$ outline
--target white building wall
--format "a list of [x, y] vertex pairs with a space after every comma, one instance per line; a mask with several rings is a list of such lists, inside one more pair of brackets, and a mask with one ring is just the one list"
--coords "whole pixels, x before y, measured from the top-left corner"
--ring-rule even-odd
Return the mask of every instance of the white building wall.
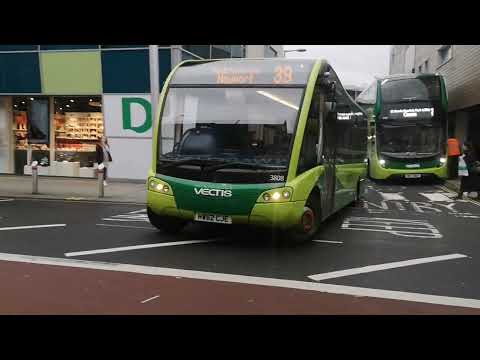
[[12, 108], [11, 97], [0, 97], [0, 173], [13, 173], [13, 152], [12, 113]]

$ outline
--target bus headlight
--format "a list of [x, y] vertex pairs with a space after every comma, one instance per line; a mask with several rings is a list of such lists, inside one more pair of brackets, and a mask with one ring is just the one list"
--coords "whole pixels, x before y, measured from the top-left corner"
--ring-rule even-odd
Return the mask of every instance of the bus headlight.
[[385, 166], [386, 162], [384, 159], [380, 159], [379, 162], [379, 163], [382, 167]]
[[440, 163], [443, 164], [445, 164], [447, 160], [445, 157], [441, 157], [440, 159]]
[[292, 188], [282, 188], [280, 189], [273, 189], [265, 192], [261, 195], [257, 201], [258, 202], [286, 202], [290, 200], [292, 196], [293, 190]]
[[148, 186], [149, 190], [166, 194], [171, 195], [173, 195], [170, 186], [166, 183], [156, 178], [151, 178], [148, 183]]

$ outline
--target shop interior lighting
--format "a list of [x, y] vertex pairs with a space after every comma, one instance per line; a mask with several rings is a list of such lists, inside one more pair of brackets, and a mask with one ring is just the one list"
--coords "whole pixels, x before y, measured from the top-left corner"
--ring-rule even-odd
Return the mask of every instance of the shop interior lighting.
[[69, 102], [74, 103], [74, 100], [72, 99], [69, 100], [71, 101]]
[[66, 107], [70, 108], [70, 105], [68, 104], [67, 103]]
[[33, 101], [35, 99], [32, 97], [30, 97], [30, 100]]
[[25, 101], [22, 101], [22, 104], [25, 104]]

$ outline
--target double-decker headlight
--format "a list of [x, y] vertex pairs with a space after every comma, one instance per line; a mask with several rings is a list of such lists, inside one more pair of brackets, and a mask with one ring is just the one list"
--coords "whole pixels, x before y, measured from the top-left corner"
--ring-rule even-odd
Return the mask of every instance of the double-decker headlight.
[[148, 182], [148, 186], [149, 190], [165, 194], [172, 195], [173, 195], [172, 191], [169, 185], [166, 183], [156, 178], [150, 178]]
[[445, 157], [441, 157], [439, 161], [440, 161], [440, 165], [441, 163], [442, 165], [446, 163], [447, 159]]
[[384, 167], [386, 163], [387, 162], [383, 159], [379, 159], [379, 162], [380, 166]]
[[275, 189], [274, 189], [264, 192], [259, 199], [260, 202], [283, 202], [290, 201], [291, 197], [292, 197], [293, 189], [288, 187], [285, 188]]

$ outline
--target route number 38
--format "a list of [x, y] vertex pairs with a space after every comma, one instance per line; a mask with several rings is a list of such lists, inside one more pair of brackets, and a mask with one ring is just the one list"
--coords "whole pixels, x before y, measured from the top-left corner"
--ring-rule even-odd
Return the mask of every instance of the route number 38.
[[284, 65], [280, 65], [276, 67], [274, 71], [275, 75], [273, 80], [275, 84], [284, 84], [289, 83], [294, 80], [293, 79], [293, 71], [291, 67], [292, 66]]

